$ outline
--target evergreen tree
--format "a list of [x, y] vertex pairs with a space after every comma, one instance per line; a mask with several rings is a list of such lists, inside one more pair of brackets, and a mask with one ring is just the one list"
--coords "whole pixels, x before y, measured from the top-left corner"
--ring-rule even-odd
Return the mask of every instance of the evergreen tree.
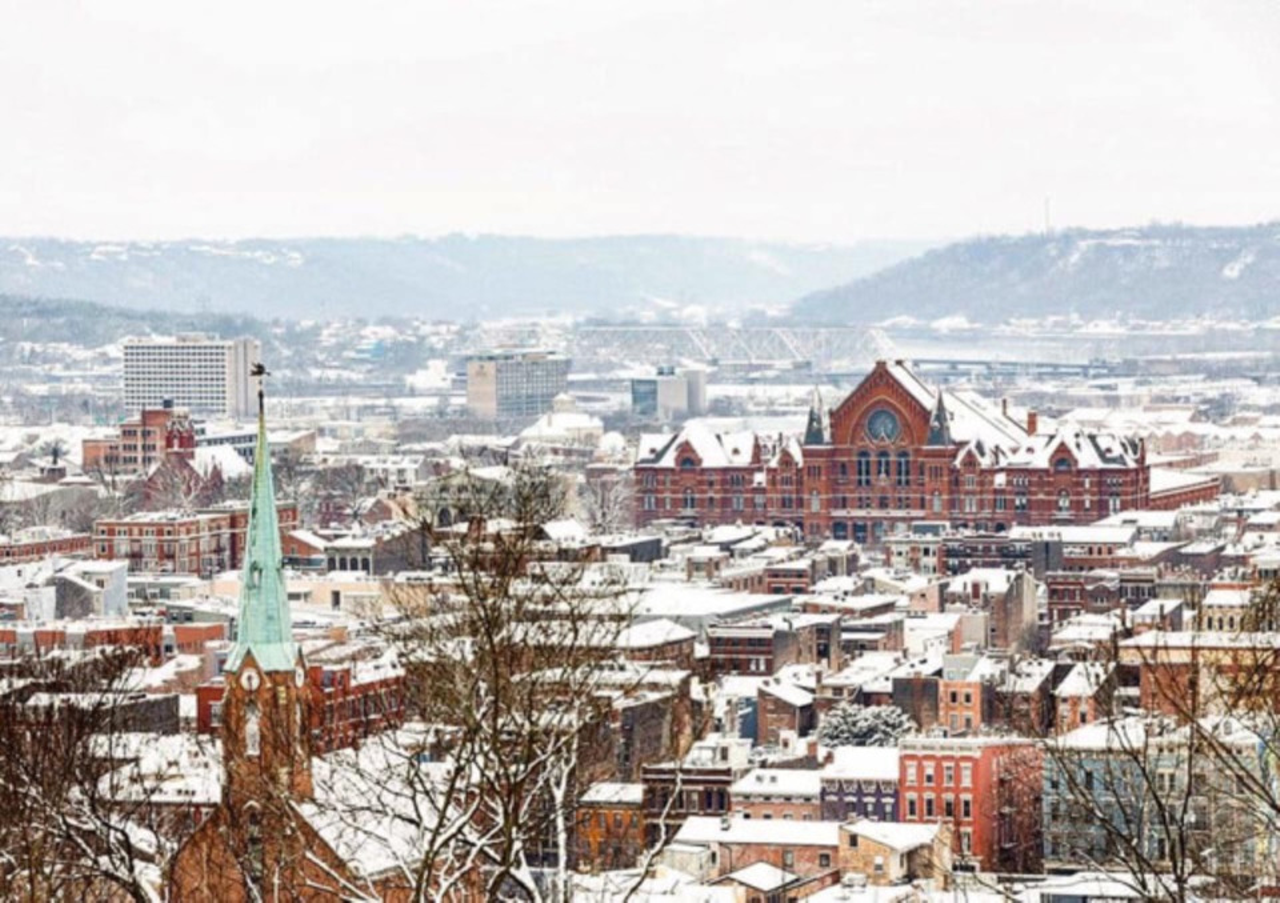
[[828, 746], [895, 746], [902, 737], [917, 730], [917, 725], [906, 712], [895, 706], [866, 706], [850, 703], [846, 703], [832, 709], [823, 719], [818, 731], [819, 741]]

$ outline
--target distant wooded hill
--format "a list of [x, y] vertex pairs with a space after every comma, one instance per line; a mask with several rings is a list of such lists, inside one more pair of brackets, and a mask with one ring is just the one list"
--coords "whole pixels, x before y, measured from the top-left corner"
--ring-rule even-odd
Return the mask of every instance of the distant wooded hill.
[[1201, 227], [1163, 226], [1103, 231], [1072, 230], [1053, 234], [969, 239], [941, 247], [837, 287], [803, 296], [791, 310], [797, 320], [824, 323], [877, 322], [904, 315], [923, 320], [962, 316], [976, 322], [997, 323], [1011, 318], [1077, 314], [1086, 318], [1122, 316], [1156, 320], [1202, 316], [1264, 321], [1280, 314], [1280, 223], [1248, 227]]
[[553, 240], [520, 237], [454, 235], [431, 239], [338, 238], [283, 240], [136, 242], [92, 242], [0, 237], [0, 294], [83, 299], [133, 308], [297, 318], [412, 316], [459, 320], [562, 313], [626, 318], [645, 311], [677, 310], [692, 305], [740, 312], [754, 305], [783, 306], [799, 295], [874, 272], [924, 249], [921, 242], [870, 241], [848, 245], [804, 245], [678, 236], [632, 236]]

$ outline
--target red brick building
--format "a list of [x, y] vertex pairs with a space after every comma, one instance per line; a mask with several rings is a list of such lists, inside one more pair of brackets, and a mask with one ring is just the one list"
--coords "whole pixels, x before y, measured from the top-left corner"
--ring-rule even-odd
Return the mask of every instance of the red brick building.
[[[95, 558], [103, 560], [129, 560], [131, 571], [184, 574], [208, 575], [241, 567], [250, 511], [246, 502], [195, 511], [140, 512], [124, 518], [97, 520], [94, 529]], [[298, 526], [298, 508], [292, 504], [279, 504], [276, 509], [281, 533], [286, 534]]]
[[643, 808], [644, 786], [638, 783], [598, 782], [587, 789], [580, 799], [576, 815], [575, 848], [578, 867], [593, 870], [633, 868], [646, 846], [646, 834]]
[[0, 628], [0, 656], [47, 655], [55, 650], [84, 649], [107, 647], [138, 649], [145, 653], [153, 664], [158, 665], [163, 660], [164, 626], [160, 619], [130, 617], [51, 622], [11, 622]]
[[52, 527], [38, 527], [20, 531], [11, 537], [0, 537], [0, 564], [18, 564], [44, 560], [55, 555], [62, 556], [89, 557], [92, 553], [92, 539], [88, 533], [77, 533]]
[[926, 384], [902, 361], [882, 362], [829, 415], [816, 398], [805, 436], [763, 436], [748, 432], [716, 434], [695, 421], [678, 434], [642, 435], [635, 466], [636, 517], [641, 524], [664, 518], [681, 518], [701, 525], [749, 522], [794, 525], [811, 538], [831, 537], [873, 544], [921, 519], [946, 520], [958, 528], [1002, 532], [1014, 525], [1055, 525], [1091, 522], [1118, 511], [1149, 506], [1150, 472], [1141, 440], [1066, 428], [1041, 433], [1034, 411], [1022, 418], [972, 392], [940, 390]]
[[121, 473], [145, 472], [171, 452], [176, 451], [191, 454], [197, 445], [194, 427], [186, 411], [172, 408], [143, 409], [136, 418], [121, 423], [117, 437], [86, 439], [82, 441], [82, 467], [86, 472]]
[[798, 664], [825, 665], [835, 672], [842, 667], [840, 643], [842, 615], [830, 613], [804, 613], [766, 616], [712, 625], [706, 631], [709, 650], [706, 665], [711, 674], [740, 674], [771, 675], [784, 666]]
[[1040, 851], [1040, 800], [1042, 792], [1042, 761], [1034, 741], [1004, 738], [946, 738], [912, 737], [902, 740], [899, 761], [900, 819], [906, 822], [945, 822], [952, 826], [955, 852], [984, 871], [1028, 872], [1038, 870]]

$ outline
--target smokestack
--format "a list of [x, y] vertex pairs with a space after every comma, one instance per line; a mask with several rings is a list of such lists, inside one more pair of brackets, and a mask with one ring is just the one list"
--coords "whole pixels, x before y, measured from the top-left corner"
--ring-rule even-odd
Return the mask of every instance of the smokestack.
[[1031, 435], [1035, 435], [1038, 430], [1038, 413], [1034, 410], [1029, 410], [1027, 414], [1027, 432]]

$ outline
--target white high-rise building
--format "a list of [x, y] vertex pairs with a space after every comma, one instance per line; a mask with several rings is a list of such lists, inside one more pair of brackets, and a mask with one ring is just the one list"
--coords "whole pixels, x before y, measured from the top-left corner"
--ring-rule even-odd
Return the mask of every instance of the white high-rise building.
[[169, 338], [130, 339], [124, 343], [124, 387], [125, 405], [132, 413], [147, 408], [159, 408], [167, 400], [194, 413], [247, 418], [257, 410], [254, 389], [249, 373], [251, 366], [260, 360], [260, 342], [250, 338], [222, 340], [195, 333]]
[[467, 361], [467, 401], [469, 410], [473, 416], [491, 419], [536, 416], [551, 410], [556, 396], [566, 391], [570, 359], [559, 352], [539, 350], [505, 350], [471, 356]]

